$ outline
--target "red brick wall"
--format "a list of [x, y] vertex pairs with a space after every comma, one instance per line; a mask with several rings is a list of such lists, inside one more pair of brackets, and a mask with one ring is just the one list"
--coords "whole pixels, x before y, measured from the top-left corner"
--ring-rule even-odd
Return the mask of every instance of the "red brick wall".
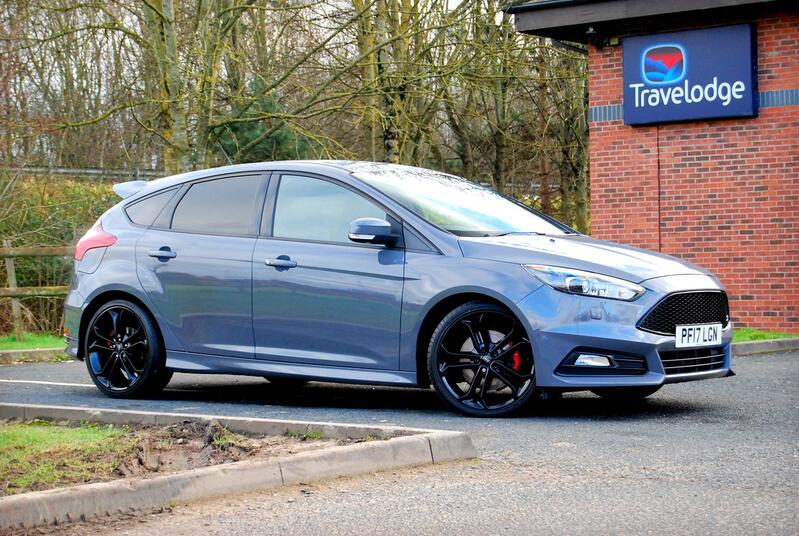
[[[799, 333], [799, 106], [762, 107], [757, 118], [695, 122], [641, 127], [625, 126], [622, 121], [595, 121], [590, 124], [592, 234], [597, 237], [661, 251], [690, 261], [718, 274], [730, 292], [733, 319], [740, 325]], [[799, 15], [794, 14], [757, 19], [758, 77], [759, 91], [799, 88]], [[622, 104], [622, 46], [589, 49], [589, 91], [591, 107]]]

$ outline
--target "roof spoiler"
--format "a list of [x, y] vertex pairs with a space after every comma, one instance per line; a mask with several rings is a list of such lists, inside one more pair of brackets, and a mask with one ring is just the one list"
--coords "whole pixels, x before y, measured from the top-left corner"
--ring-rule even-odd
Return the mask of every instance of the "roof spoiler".
[[139, 191], [147, 185], [147, 181], [141, 180], [131, 181], [122, 183], [114, 184], [112, 188], [117, 195], [123, 199], [125, 199], [133, 195]]

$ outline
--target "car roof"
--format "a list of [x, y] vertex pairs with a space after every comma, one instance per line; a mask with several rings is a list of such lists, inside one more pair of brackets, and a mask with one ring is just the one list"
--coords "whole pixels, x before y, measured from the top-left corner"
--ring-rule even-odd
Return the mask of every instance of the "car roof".
[[361, 167], [379, 167], [392, 165], [387, 163], [344, 160], [283, 160], [230, 165], [203, 169], [164, 177], [145, 182], [137, 189], [133, 183], [123, 183], [115, 186], [130, 185], [134, 192], [127, 195], [120, 196], [130, 201], [163, 189], [181, 185], [190, 181], [224, 175], [257, 171], [270, 171], [281, 170], [290, 171], [323, 172], [332, 168], [349, 173], [353, 172]]
[[379, 162], [348, 160], [282, 160], [239, 164], [209, 168], [168, 176], [148, 181], [139, 189], [129, 196], [130, 200], [136, 199], [162, 189], [180, 185], [189, 181], [223, 175], [256, 171], [273, 171], [277, 170], [314, 172], [314, 170], [322, 172], [326, 169], [337, 169], [350, 174], [355, 172], [405, 166], [383, 162]]

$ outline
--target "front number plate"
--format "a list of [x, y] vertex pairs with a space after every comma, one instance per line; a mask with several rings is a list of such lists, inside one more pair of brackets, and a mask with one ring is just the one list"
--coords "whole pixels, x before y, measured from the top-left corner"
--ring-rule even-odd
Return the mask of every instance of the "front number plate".
[[712, 346], [720, 345], [722, 341], [722, 326], [719, 322], [712, 324], [677, 325], [675, 335], [676, 339], [675, 348], [682, 348]]

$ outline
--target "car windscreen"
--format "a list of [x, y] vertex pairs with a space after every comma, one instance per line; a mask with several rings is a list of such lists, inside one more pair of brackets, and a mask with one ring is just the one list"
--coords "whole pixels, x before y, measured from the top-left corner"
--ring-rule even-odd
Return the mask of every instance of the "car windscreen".
[[497, 236], [516, 233], [553, 234], [560, 235], [572, 232], [568, 227], [543, 216], [522, 204], [502, 195], [491, 189], [459, 177], [430, 170], [398, 165], [382, 165], [353, 170], [353, 175], [390, 197], [403, 206], [433, 224], [459, 236]]

